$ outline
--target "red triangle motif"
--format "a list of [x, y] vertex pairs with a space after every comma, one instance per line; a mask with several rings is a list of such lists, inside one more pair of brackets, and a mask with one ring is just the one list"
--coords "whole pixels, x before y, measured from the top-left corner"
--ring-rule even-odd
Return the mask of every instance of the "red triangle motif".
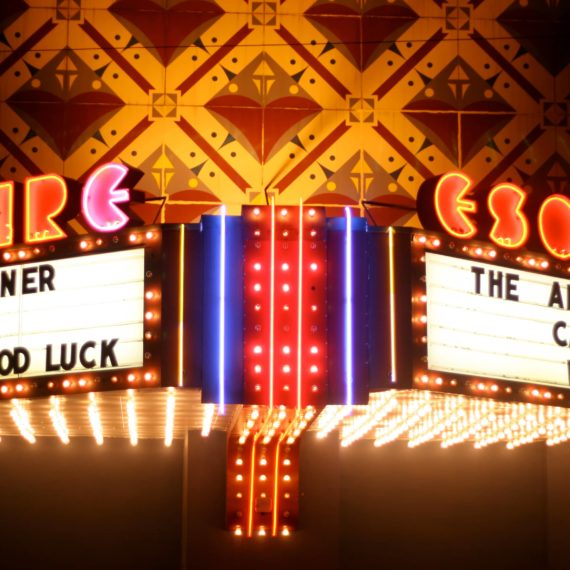
[[433, 142], [456, 164], [458, 163], [458, 115], [455, 113], [437, 113], [415, 112], [411, 113], [405, 112], [406, 117], [416, 124], [425, 136]]
[[52, 140], [56, 151], [62, 159], [67, 157], [77, 140], [88, 131], [93, 124], [101, 120], [106, 115], [116, 111], [125, 104], [114, 95], [101, 92], [87, 92], [65, 101], [53, 94], [43, 91], [26, 91], [16, 93], [10, 97], [8, 104], [29, 118], [31, 125], [40, 132], [45, 140]]
[[193, 34], [197, 34], [200, 28], [209, 21], [219, 18], [223, 14], [223, 10], [214, 2], [209, 2], [205, 0], [185, 0], [165, 9], [150, 0], [120, 0], [111, 6], [109, 10], [124, 21], [131, 33], [140, 40], [141, 33], [147, 38], [164, 65], [168, 64], [176, 51], [184, 40]]
[[467, 162], [497, 134], [514, 116], [514, 114], [480, 114], [461, 114], [461, 143], [463, 163]]
[[[309, 116], [322, 110], [317, 104], [307, 99], [300, 99], [293, 97], [286, 97], [275, 100], [264, 109], [259, 103], [246, 97], [234, 95], [224, 95], [212, 100], [205, 106], [210, 110], [220, 115], [235, 126], [246, 139], [257, 155], [258, 159], [266, 160], [281, 137], [290, 129]], [[265, 127], [264, 134], [264, 142], [262, 146], [262, 120], [264, 120]], [[238, 139], [237, 133], [231, 133]]]

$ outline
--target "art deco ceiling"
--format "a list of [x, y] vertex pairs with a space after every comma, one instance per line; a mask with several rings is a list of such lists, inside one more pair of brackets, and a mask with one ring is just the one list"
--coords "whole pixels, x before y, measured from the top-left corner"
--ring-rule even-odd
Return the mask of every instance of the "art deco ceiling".
[[[266, 202], [265, 191], [276, 194], [277, 203], [297, 203], [299, 198], [331, 207], [374, 200], [413, 207], [418, 187], [425, 178], [459, 167], [474, 178], [482, 191], [497, 180], [511, 180], [536, 192], [566, 189], [570, 167], [568, 103], [570, 84], [568, 29], [569, 3], [555, 0], [340, 0], [237, 1], [233, 0], [12, 0], [0, 6], [0, 177], [21, 180], [30, 173], [54, 171], [79, 179], [101, 162], [119, 160], [144, 170], [141, 186], [149, 195], [167, 198], [159, 219], [168, 222], [192, 221], [225, 201], [236, 214], [241, 204]], [[418, 224], [414, 215], [404, 210], [373, 211], [376, 223]], [[146, 205], [145, 217], [152, 220], [159, 206]]]

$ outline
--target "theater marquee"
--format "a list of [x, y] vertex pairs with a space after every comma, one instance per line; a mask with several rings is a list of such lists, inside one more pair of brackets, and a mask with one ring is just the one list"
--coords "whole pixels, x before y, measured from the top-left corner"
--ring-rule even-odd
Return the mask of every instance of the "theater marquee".
[[0, 378], [5, 379], [32, 377], [58, 373], [139, 367], [143, 365], [144, 321], [144, 247], [128, 250], [34, 263], [18, 264], [0, 270]]
[[557, 277], [474, 260], [429, 252], [425, 254], [427, 310], [427, 365], [430, 370], [537, 384], [568, 387], [570, 354], [568, 348], [567, 312], [570, 288], [570, 281]]

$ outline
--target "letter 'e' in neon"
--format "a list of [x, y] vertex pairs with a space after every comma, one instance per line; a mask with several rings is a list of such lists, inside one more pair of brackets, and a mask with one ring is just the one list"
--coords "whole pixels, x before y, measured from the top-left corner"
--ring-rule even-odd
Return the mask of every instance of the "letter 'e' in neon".
[[122, 228], [128, 223], [129, 218], [116, 204], [128, 202], [130, 198], [129, 190], [117, 188], [128, 172], [128, 168], [124, 165], [113, 163], [109, 163], [100, 167], [90, 175], [83, 189], [82, 198], [82, 212], [89, 225], [95, 230], [101, 232], [113, 232]]
[[558, 194], [554, 194], [545, 199], [539, 211], [538, 219], [539, 233], [543, 245], [550, 254], [559, 259], [566, 260], [570, 258], [570, 199], [566, 196]]
[[47, 175], [30, 177], [25, 179], [25, 191], [24, 210], [25, 224], [24, 239], [26, 243], [34, 243], [65, 238], [66, 234], [54, 220], [57, 215], [61, 213], [67, 202], [67, 188], [64, 178], [54, 174]]
[[476, 233], [477, 229], [473, 222], [469, 219], [466, 213], [475, 213], [477, 210], [477, 205], [475, 201], [464, 198], [472, 185], [471, 181], [467, 176], [462, 173], [456, 172], [450, 172], [440, 178], [435, 189], [434, 198], [435, 209], [439, 221], [443, 227], [448, 233], [457, 238], [466, 239], [473, 237]]
[[490, 239], [497, 245], [504, 248], [513, 249], [522, 247], [528, 239], [529, 233], [528, 222], [522, 210], [522, 208], [526, 200], [526, 195], [524, 191], [514, 184], [506, 183], [502, 183], [495, 186], [490, 192], [488, 196], [488, 205], [489, 211], [495, 221], [489, 235]]
[[13, 243], [14, 235], [12, 223], [13, 213], [14, 182], [2, 182], [0, 185], [0, 247], [10, 246]]

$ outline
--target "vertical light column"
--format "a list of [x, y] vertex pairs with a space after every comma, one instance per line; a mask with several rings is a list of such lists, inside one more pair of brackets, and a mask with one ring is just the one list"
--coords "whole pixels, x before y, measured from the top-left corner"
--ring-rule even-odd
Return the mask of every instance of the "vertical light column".
[[220, 296], [219, 315], [219, 342], [218, 365], [219, 403], [219, 414], [225, 414], [225, 308], [226, 286], [226, 208], [224, 204], [220, 211], [221, 220], [220, 227], [220, 250], [219, 269], [220, 273], [219, 292]]
[[166, 447], [170, 447], [172, 445], [174, 432], [175, 406], [175, 393], [173, 388], [169, 388], [167, 397], [166, 406], [165, 433], [164, 443]]
[[12, 408], [10, 415], [18, 428], [22, 437], [32, 444], [36, 443], [36, 439], [34, 431], [30, 423], [29, 415], [20, 401], [13, 399], [12, 402]]
[[394, 383], [397, 381], [396, 354], [396, 335], [395, 300], [395, 286], [394, 263], [394, 231], [392, 227], [388, 227], [389, 267], [389, 297], [390, 319], [390, 342], [391, 364], [391, 382]]
[[95, 396], [93, 392], [90, 392], [88, 398], [89, 396], [88, 414], [90, 423], [95, 440], [98, 445], [102, 445], [104, 441], [103, 432], [100, 416]]
[[183, 388], [184, 364], [184, 282], [184, 273], [185, 265], [184, 261], [185, 253], [185, 235], [184, 224], [180, 224], [180, 231], [179, 258], [179, 288], [178, 311], [178, 386]]
[[344, 266], [345, 272], [344, 276], [345, 288], [344, 318], [345, 322], [344, 337], [345, 371], [346, 405], [352, 406], [353, 402], [353, 302], [352, 279], [353, 268], [352, 257], [352, 216], [350, 207], [345, 207], [346, 221], [345, 248], [345, 262]]
[[138, 443], [138, 434], [137, 423], [136, 410], [135, 399], [133, 390], [128, 390], [127, 402], [126, 406], [127, 410], [127, 420], [130, 440], [131, 446], [136, 446]]
[[303, 202], [300, 198], [299, 211], [299, 226], [298, 243], [299, 247], [298, 274], [298, 319], [297, 342], [297, 410], [302, 407], [302, 334], [303, 294]]
[[274, 329], [275, 325], [275, 205], [274, 198], [271, 199], [271, 224], [270, 247], [270, 328], [269, 365], [269, 379], [270, 383], [269, 392], [269, 406], [273, 408], [274, 398], [274, 355], [275, 333]]

